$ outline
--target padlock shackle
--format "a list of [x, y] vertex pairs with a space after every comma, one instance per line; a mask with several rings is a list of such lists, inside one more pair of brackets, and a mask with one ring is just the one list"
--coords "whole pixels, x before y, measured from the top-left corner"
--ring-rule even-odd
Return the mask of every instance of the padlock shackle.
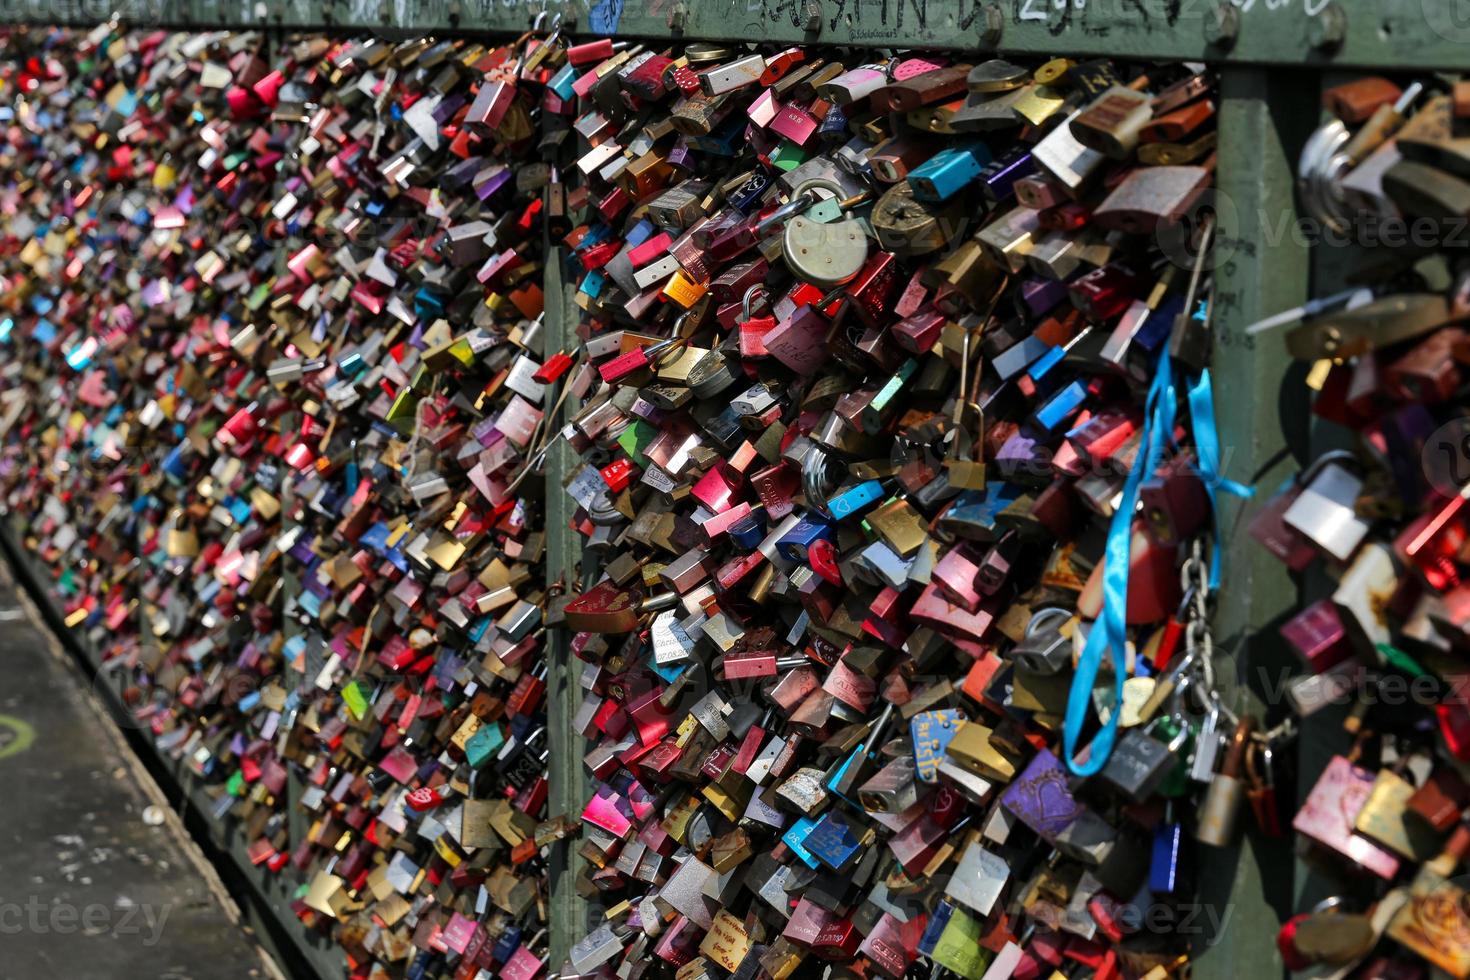
[[764, 284], [759, 282], [748, 287], [742, 297], [742, 321], [749, 321], [752, 317], [752, 299], [756, 296], [764, 297], [768, 311], [770, 309], [769, 292]]
[[1352, 451], [1344, 449], [1339, 449], [1326, 452], [1319, 456], [1298, 476], [1296, 485], [1303, 488], [1307, 488], [1325, 466], [1333, 462], [1338, 462], [1346, 464], [1345, 468], [1360, 475], [1363, 471], [1362, 463]]
[[1267, 788], [1274, 787], [1274, 771], [1272, 757], [1273, 753], [1269, 743], [1263, 744], [1252, 740], [1245, 753], [1245, 769], [1248, 780], [1255, 785]]
[[1028, 637], [1041, 633], [1045, 621], [1059, 619], [1057, 630], [1064, 623], [1072, 618], [1072, 612], [1062, 607], [1045, 607], [1032, 614], [1024, 631], [1024, 636]]
[[771, 227], [803, 212], [816, 203], [818, 199], [814, 192], [804, 191], [797, 191], [786, 204], [779, 206], [767, 215], [756, 222], [753, 230], [757, 238], [761, 236]]

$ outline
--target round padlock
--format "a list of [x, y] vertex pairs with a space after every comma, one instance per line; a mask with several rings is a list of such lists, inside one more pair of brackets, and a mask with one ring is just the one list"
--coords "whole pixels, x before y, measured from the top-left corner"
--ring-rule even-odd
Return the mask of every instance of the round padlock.
[[874, 205], [870, 218], [874, 232], [882, 249], [904, 257], [912, 257], [936, 251], [958, 237], [966, 222], [958, 206], [958, 197], [942, 204], [915, 200], [910, 182], [903, 180], [890, 187]]
[[[805, 212], [792, 217], [786, 222], [782, 241], [783, 255], [788, 266], [797, 277], [825, 289], [830, 289], [850, 281], [857, 276], [866, 262], [868, 254], [868, 241], [862, 223], [850, 214], [826, 223], [807, 217]], [[804, 182], [793, 190], [792, 198], [797, 199], [808, 193], [818, 194], [817, 206], [826, 199], [841, 199], [841, 188], [833, 181], [815, 179]], [[829, 191], [830, 198], [820, 196], [819, 191]]]
[[1352, 225], [1352, 216], [1341, 187], [1341, 180], [1352, 168], [1344, 151], [1351, 137], [1349, 131], [1341, 122], [1334, 120], [1316, 130], [1307, 140], [1298, 162], [1298, 187], [1304, 207], [1310, 214], [1336, 232], [1344, 232]]

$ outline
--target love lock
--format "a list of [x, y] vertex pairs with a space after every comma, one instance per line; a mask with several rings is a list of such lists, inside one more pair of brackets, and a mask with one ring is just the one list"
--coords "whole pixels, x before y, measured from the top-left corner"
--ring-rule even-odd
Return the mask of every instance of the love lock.
[[1344, 197], [1341, 181], [1353, 167], [1344, 151], [1351, 137], [1349, 130], [1339, 121], [1335, 120], [1320, 127], [1308, 138], [1298, 162], [1298, 186], [1305, 209], [1332, 230], [1341, 233], [1346, 231], [1353, 223], [1351, 211]]
[[782, 244], [783, 255], [788, 266], [798, 278], [828, 289], [844, 284], [858, 275], [868, 258], [868, 241], [863, 222], [844, 209], [839, 186], [835, 182], [817, 178], [802, 183], [793, 191], [792, 200], [815, 199], [813, 203], [785, 223]]

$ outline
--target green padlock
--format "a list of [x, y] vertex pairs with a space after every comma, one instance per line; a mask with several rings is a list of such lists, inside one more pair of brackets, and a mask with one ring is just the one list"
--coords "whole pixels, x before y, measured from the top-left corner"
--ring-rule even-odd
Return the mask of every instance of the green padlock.
[[503, 745], [505, 740], [502, 728], [498, 723], [488, 723], [483, 725], [466, 741], [465, 748], [466, 760], [473, 769], [480, 770], [490, 761]]
[[[1198, 727], [1194, 722], [1184, 723], [1188, 730], [1185, 744], [1178, 753], [1173, 767], [1160, 783], [1157, 792], [1164, 797], [1180, 797], [1191, 791], [1192, 787], [1186, 762], [1198, 735]], [[1169, 741], [1180, 732], [1180, 724], [1171, 717], [1160, 720], [1159, 730], [1167, 735]]]
[[782, 140], [769, 157], [770, 164], [774, 170], [781, 172], [788, 172], [794, 170], [808, 159], [809, 153], [794, 143], [788, 140]]
[[956, 906], [930, 957], [934, 962], [969, 980], [981, 980], [993, 954], [981, 945], [982, 930], [980, 921]]

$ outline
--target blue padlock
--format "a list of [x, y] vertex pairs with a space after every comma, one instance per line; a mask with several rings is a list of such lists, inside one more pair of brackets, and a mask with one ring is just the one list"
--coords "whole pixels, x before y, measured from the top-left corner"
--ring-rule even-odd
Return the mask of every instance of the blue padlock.
[[885, 492], [879, 480], [867, 480], [843, 491], [827, 501], [827, 508], [833, 519], [838, 521], [860, 514], [884, 498]]
[[1183, 828], [1170, 812], [1155, 830], [1153, 838], [1149, 874], [1149, 890], [1159, 894], [1172, 894], [1178, 885]]
[[808, 514], [776, 542], [777, 552], [789, 560], [803, 563], [807, 562], [807, 553], [812, 543], [820, 539], [831, 541], [835, 536], [835, 528], [831, 523], [813, 514]]
[[783, 833], [782, 840], [801, 861], [812, 869], [816, 869], [819, 863], [816, 857], [806, 848], [805, 843], [817, 821], [807, 817], [800, 817]]
[[757, 510], [742, 518], [730, 527], [727, 532], [731, 541], [742, 550], [749, 551], [757, 547], [766, 534], [767, 526], [763, 510]]
[[839, 873], [847, 872], [856, 861], [861, 849], [861, 836], [834, 810], [829, 810], [819, 818], [803, 842], [807, 850], [822, 863]]
[[916, 200], [936, 203], [945, 201], [978, 179], [983, 169], [991, 160], [990, 150], [983, 142], [973, 141], [944, 149], [908, 173], [908, 180]]
[[576, 95], [573, 85], [579, 74], [576, 67], [569, 63], [564, 65], [547, 83], [547, 87], [554, 92], [564, 101], [572, 101]]
[[942, 899], [937, 902], [918, 944], [918, 953], [923, 956], [931, 956], [955, 910], [955, 906], [946, 899]]
[[1036, 425], [1048, 433], [1053, 433], [1075, 415], [1087, 399], [1087, 387], [1079, 380], [1074, 380], [1062, 388], [1035, 411], [1033, 418]]

